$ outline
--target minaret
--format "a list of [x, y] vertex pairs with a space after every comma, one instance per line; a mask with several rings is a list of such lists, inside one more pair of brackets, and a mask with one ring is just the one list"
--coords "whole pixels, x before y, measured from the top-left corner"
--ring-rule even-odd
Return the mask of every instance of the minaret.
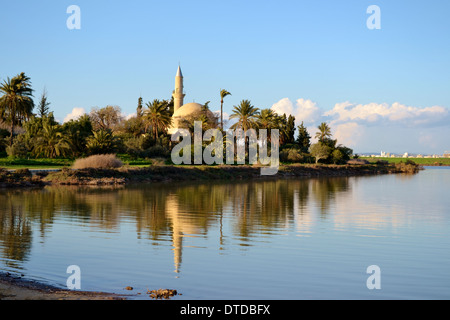
[[180, 66], [179, 65], [175, 79], [175, 90], [173, 91], [174, 105], [174, 112], [176, 112], [183, 104], [183, 100], [185, 96], [183, 92], [183, 77]]

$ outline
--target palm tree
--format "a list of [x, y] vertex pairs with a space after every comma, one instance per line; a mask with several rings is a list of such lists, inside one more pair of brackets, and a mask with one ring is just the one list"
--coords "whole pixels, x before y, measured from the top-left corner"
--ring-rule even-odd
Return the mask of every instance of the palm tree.
[[262, 109], [260, 113], [257, 118], [258, 118], [258, 127], [261, 129], [270, 129], [277, 128], [278, 126], [277, 114], [271, 109]]
[[[234, 106], [233, 111], [229, 119], [238, 119], [237, 123], [233, 124], [230, 128], [234, 129], [238, 128], [243, 130], [244, 142], [244, 150], [247, 150], [247, 143], [249, 139], [247, 136], [247, 130], [256, 128], [258, 127], [258, 123], [259, 109], [253, 106], [249, 100], [242, 100], [238, 106]], [[240, 137], [235, 137], [238, 139]]]
[[267, 142], [271, 141], [271, 129], [279, 129], [280, 125], [279, 117], [277, 113], [271, 109], [262, 109], [260, 113], [257, 118], [258, 118], [258, 128], [267, 130]]
[[40, 154], [48, 158], [53, 158], [66, 155], [70, 149], [68, 141], [67, 141], [59, 130], [61, 125], [52, 125], [49, 121], [45, 121], [43, 125], [41, 133], [39, 138], [35, 147], [35, 153]]
[[238, 122], [231, 126], [232, 129], [238, 128], [242, 129], [245, 134], [248, 129], [256, 128], [258, 127], [258, 123], [259, 109], [253, 106], [249, 100], [242, 100], [238, 106], [234, 106], [230, 119], [238, 119]]
[[227, 95], [231, 95], [231, 93], [224, 89], [223, 88], [220, 92], [221, 102], [221, 128], [223, 131], [223, 100]]
[[93, 135], [87, 138], [86, 147], [90, 154], [105, 154], [114, 152], [117, 146], [117, 138], [113, 135], [112, 130], [107, 128], [108, 129], [100, 129], [97, 131], [93, 131]]
[[324, 143], [325, 141], [325, 139], [329, 138], [332, 136], [331, 131], [331, 129], [326, 122], [322, 122], [318, 127], [319, 131], [316, 133], [315, 138], [317, 138], [320, 142]]
[[23, 72], [11, 79], [8, 77], [0, 86], [0, 91], [3, 95], [0, 99], [0, 116], [2, 120], [10, 125], [10, 146], [12, 146], [13, 142], [14, 127], [21, 124], [23, 120], [29, 119], [32, 115], [32, 111], [34, 107], [34, 103], [32, 99], [32, 94], [33, 90], [31, 88], [30, 78], [23, 73]]
[[206, 116], [207, 112], [207, 111], [211, 110], [209, 109], [209, 105], [210, 101], [206, 101], [204, 105], [202, 105], [201, 109], [203, 114]]
[[161, 131], [166, 131], [170, 127], [172, 123], [172, 119], [169, 113], [168, 108], [166, 103], [162, 102], [156, 99], [151, 103], [145, 103], [148, 108], [144, 113], [145, 128], [146, 130], [150, 127], [153, 129], [155, 141], [157, 140], [158, 134]]

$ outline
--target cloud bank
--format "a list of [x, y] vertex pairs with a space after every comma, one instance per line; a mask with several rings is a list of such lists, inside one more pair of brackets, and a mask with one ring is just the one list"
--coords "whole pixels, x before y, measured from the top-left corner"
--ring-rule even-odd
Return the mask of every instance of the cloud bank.
[[294, 104], [289, 98], [283, 98], [272, 105], [271, 109], [280, 114], [286, 113], [295, 116], [297, 126], [303, 121], [311, 136], [314, 137], [318, 125], [322, 122], [327, 122], [331, 127], [333, 136], [342, 144], [365, 152], [369, 150], [386, 150], [390, 152], [415, 152], [419, 149], [426, 153], [441, 153], [450, 148], [450, 143], [444, 137], [450, 136], [450, 109], [442, 106], [421, 107], [409, 106], [397, 102], [392, 104], [380, 103], [357, 104], [349, 102], [336, 103], [332, 109], [325, 111], [315, 102], [305, 99], [297, 99]]
[[337, 103], [332, 110], [325, 112], [323, 116], [329, 116], [336, 122], [341, 122], [352, 121], [369, 125], [371, 124], [382, 125], [394, 125], [417, 126], [431, 126], [442, 125], [449, 122], [450, 114], [449, 109], [439, 106], [435, 106], [423, 108], [408, 106], [396, 102], [391, 105], [385, 103], [381, 104], [374, 103], [366, 104], [353, 104], [348, 101], [343, 103]]

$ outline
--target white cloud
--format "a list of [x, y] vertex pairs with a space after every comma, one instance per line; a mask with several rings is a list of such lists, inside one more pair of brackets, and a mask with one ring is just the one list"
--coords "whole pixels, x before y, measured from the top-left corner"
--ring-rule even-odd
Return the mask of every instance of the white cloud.
[[64, 123], [70, 121], [70, 120], [74, 120], [78, 119], [78, 118], [86, 113], [85, 109], [83, 108], [73, 108], [71, 112], [65, 117], [63, 121]]
[[293, 104], [290, 100], [289, 98], [284, 98], [272, 105], [271, 109], [277, 113], [277, 114], [281, 114], [281, 115], [285, 113], [288, 115], [291, 114], [293, 114]]
[[333, 136], [339, 143], [352, 148], [357, 152], [365, 152], [377, 150], [384, 150], [390, 152], [410, 152], [439, 153], [448, 148], [448, 137], [450, 133], [450, 109], [442, 106], [421, 107], [409, 106], [397, 102], [392, 104], [384, 103], [377, 103], [359, 104], [348, 102], [336, 103], [330, 111], [324, 111], [315, 102], [305, 99], [298, 99], [294, 102], [287, 98], [283, 98], [272, 105], [271, 109], [280, 114], [295, 115], [297, 126], [303, 121], [312, 138], [312, 142], [317, 141], [314, 137], [317, 131], [317, 126], [322, 122], [326, 122], [330, 125]]
[[440, 106], [436, 106], [423, 108], [408, 106], [396, 102], [391, 105], [384, 103], [380, 104], [376, 103], [362, 104], [353, 104], [349, 102], [337, 103], [333, 109], [323, 114], [326, 116], [331, 116], [335, 122], [343, 122], [350, 121], [369, 124], [402, 124], [408, 126], [423, 126], [442, 123], [444, 118], [450, 118], [450, 113], [449, 109]]
[[285, 113], [287, 115], [293, 115], [296, 119], [296, 125], [298, 125], [303, 121], [305, 124], [318, 122], [322, 115], [322, 112], [315, 102], [303, 98], [296, 100], [295, 107], [289, 98], [285, 98], [272, 105], [271, 109], [277, 113], [281, 115]]
[[[223, 112], [223, 117], [224, 121], [227, 120], [229, 120], [229, 114], [227, 112]], [[219, 118], [220, 118], [220, 112], [221, 114], [220, 110], [216, 110], [218, 111], [213, 111], [213, 114]]]
[[127, 115], [128, 114], [122, 113], [121, 112], [121, 116], [124, 120], [128, 120], [136, 116], [136, 113], [131, 113]]

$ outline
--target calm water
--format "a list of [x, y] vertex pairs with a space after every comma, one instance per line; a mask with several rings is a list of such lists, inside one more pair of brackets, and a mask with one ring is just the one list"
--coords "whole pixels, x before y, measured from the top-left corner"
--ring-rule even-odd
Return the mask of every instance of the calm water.
[[[450, 299], [450, 168], [428, 168], [416, 175], [389, 175], [366, 177], [199, 184], [182, 184], [136, 185], [117, 188], [94, 188], [52, 187], [40, 190], [18, 191], [4, 190], [0, 192], [0, 271], [24, 274], [26, 278], [64, 287], [68, 276], [66, 270], [69, 265], [78, 265], [81, 269], [81, 289], [126, 293], [125, 286], [134, 286], [133, 293], [142, 292], [135, 298], [148, 300], [147, 289], [169, 288], [176, 289], [183, 294], [176, 299]], [[381, 290], [368, 290], [366, 268], [371, 265], [379, 265], [381, 272]]]

